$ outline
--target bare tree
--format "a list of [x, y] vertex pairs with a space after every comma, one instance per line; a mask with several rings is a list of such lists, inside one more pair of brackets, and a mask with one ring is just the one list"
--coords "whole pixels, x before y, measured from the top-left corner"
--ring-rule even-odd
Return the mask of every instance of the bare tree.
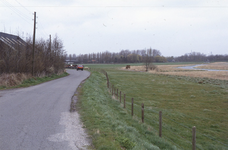
[[144, 59], [143, 59], [146, 70], [147, 72], [150, 68], [152, 70], [154, 65], [152, 64], [153, 60], [153, 52], [151, 48], [146, 51], [147, 52], [145, 56], [144, 55]]

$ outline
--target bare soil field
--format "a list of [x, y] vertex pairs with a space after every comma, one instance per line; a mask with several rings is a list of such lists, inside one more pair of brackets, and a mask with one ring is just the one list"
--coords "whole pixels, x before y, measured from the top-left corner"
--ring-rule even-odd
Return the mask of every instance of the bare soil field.
[[[164, 74], [182, 76], [197, 77], [204, 78], [208, 78], [224, 80], [228, 80], [228, 71], [204, 71], [196, 70], [182, 69], [177, 67], [189, 66], [196, 65], [194, 64], [190, 64], [188, 65], [157, 65], [157, 68], [154, 70], [148, 71], [149, 73], [158, 74]], [[205, 66], [200, 66], [196, 68], [209, 69], [224, 70], [228, 70], [228, 63], [226, 62], [217, 62], [215, 63], [205, 64]], [[131, 66], [129, 70], [136, 71], [145, 71], [145, 66]], [[124, 69], [126, 68], [121, 68]]]

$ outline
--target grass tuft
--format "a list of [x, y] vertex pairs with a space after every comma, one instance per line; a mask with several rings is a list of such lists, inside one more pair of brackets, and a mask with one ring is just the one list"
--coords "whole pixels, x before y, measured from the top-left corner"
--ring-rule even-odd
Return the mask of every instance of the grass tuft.
[[116, 140], [120, 143], [121, 147], [126, 148], [124, 149], [129, 149], [129, 150], [135, 147], [135, 143], [131, 141], [130, 140], [129, 138], [121, 137], [117, 137]]

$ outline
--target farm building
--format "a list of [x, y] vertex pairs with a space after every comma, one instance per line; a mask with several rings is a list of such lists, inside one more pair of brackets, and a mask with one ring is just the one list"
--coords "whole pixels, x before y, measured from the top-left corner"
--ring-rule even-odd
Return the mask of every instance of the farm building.
[[27, 59], [27, 58], [22, 59], [22, 54], [23, 56], [24, 51], [27, 47], [27, 43], [18, 36], [1, 32], [0, 33], [0, 74], [5, 72], [6, 73], [17, 72], [19, 67], [19, 62], [21, 62]]
[[22, 47], [20, 46], [24, 47], [26, 46], [26, 42], [23, 40], [18, 36], [14, 35], [1, 32], [0, 33], [0, 43], [1, 41], [0, 45], [2, 49], [3, 47], [1, 46], [6, 45], [13, 49], [13, 50], [17, 50], [17, 49], [19, 46]]

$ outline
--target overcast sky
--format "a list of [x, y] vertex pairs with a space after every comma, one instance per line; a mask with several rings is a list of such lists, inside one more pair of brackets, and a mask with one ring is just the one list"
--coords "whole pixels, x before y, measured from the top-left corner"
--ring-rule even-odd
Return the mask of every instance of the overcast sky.
[[19, 34], [24, 37], [33, 35], [33, 12], [37, 13], [37, 22], [36, 39], [43, 38], [48, 39], [50, 34], [54, 37], [56, 33], [63, 42], [64, 47], [68, 54], [84, 54], [102, 52], [106, 51], [113, 52], [119, 52], [122, 50], [141, 50], [147, 48], [159, 49], [163, 56], [178, 56], [193, 52], [199, 52], [207, 55], [212, 54], [228, 54], [228, 0], [35, 0], [0, 0], [0, 32], [4, 32], [14, 34]]

